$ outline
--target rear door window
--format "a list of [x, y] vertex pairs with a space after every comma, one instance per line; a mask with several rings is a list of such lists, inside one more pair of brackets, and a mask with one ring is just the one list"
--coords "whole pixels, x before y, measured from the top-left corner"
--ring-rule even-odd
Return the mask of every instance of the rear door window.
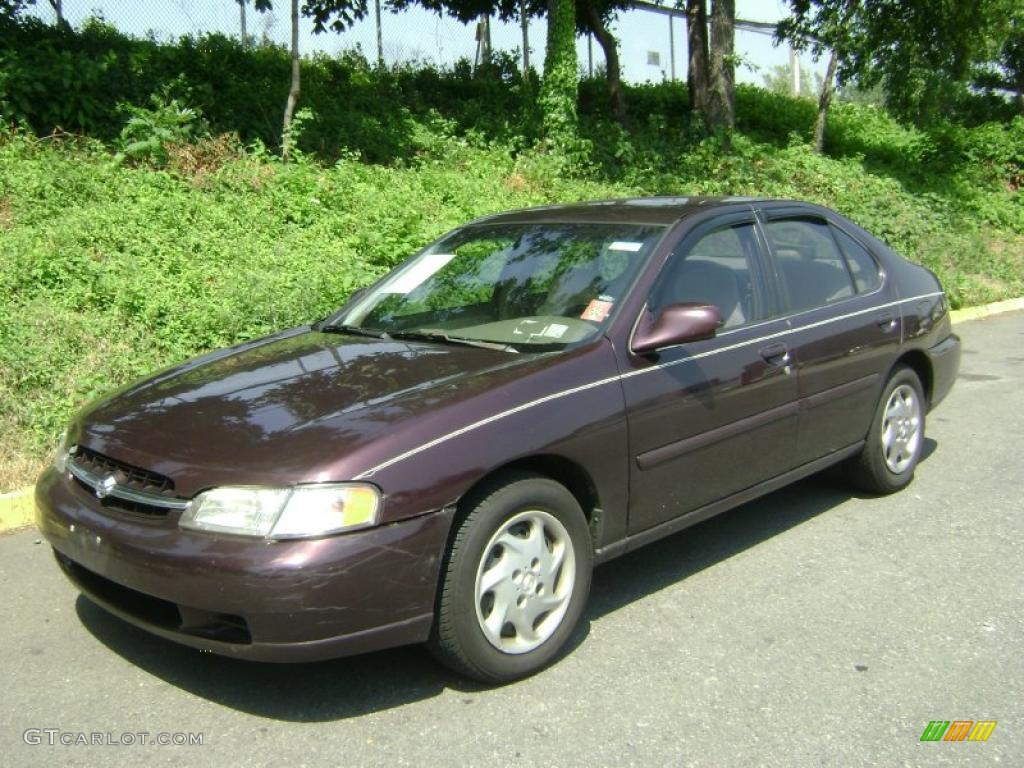
[[830, 304], [851, 297], [855, 294], [854, 282], [845, 260], [827, 223], [819, 219], [773, 219], [766, 223], [764, 229], [789, 299], [790, 310], [802, 311]]

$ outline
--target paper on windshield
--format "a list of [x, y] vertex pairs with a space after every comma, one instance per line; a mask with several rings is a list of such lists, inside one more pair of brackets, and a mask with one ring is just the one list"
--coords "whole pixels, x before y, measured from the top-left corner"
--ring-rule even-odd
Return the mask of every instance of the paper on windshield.
[[581, 319], [596, 322], [603, 322], [609, 314], [613, 306], [613, 302], [599, 299], [594, 299], [589, 303], [587, 307], [581, 315]]
[[454, 258], [455, 254], [447, 254], [438, 253], [424, 255], [420, 260], [407, 270], [399, 275], [396, 279], [382, 288], [382, 292], [393, 294], [407, 294], [413, 291], [441, 269]]
[[623, 241], [615, 241], [608, 245], [608, 251], [613, 251], [636, 252], [640, 251], [643, 246], [643, 242]]

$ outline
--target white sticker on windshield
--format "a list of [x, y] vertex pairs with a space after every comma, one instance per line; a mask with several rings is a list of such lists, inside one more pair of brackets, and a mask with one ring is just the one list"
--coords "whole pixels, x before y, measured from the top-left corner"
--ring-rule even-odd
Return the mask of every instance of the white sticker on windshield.
[[423, 256], [419, 261], [406, 271], [401, 274], [394, 280], [382, 288], [382, 293], [397, 294], [407, 294], [413, 291], [442, 268], [454, 258], [455, 254], [443, 254], [437, 253]]
[[567, 325], [555, 323], [551, 323], [544, 329], [540, 335], [553, 338], [560, 339], [568, 329]]
[[643, 242], [621, 241], [614, 241], [608, 246], [608, 250], [613, 251], [638, 252], [643, 246]]

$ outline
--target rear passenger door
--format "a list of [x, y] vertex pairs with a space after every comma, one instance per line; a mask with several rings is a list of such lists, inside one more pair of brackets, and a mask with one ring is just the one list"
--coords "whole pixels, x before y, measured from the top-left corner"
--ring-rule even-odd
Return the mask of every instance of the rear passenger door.
[[885, 375], [900, 341], [900, 315], [893, 289], [870, 250], [836, 221], [801, 210], [784, 208], [762, 211], [763, 227], [784, 306], [792, 331], [788, 337], [797, 374], [800, 402], [796, 456], [798, 464], [804, 464], [850, 446], [866, 437]]

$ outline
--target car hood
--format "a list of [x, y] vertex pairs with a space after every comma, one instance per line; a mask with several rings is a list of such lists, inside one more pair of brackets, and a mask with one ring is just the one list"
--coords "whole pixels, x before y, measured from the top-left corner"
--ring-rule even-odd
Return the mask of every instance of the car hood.
[[337, 473], [337, 459], [374, 440], [386, 440], [401, 424], [518, 377], [517, 371], [548, 356], [510, 353], [497, 350], [321, 333], [303, 328], [198, 358], [130, 385], [87, 407], [73, 422], [70, 439], [119, 461], [162, 474], [174, 480], [176, 493], [187, 496], [217, 484], [269, 484], [347, 479], [322, 476], [324, 466]]

